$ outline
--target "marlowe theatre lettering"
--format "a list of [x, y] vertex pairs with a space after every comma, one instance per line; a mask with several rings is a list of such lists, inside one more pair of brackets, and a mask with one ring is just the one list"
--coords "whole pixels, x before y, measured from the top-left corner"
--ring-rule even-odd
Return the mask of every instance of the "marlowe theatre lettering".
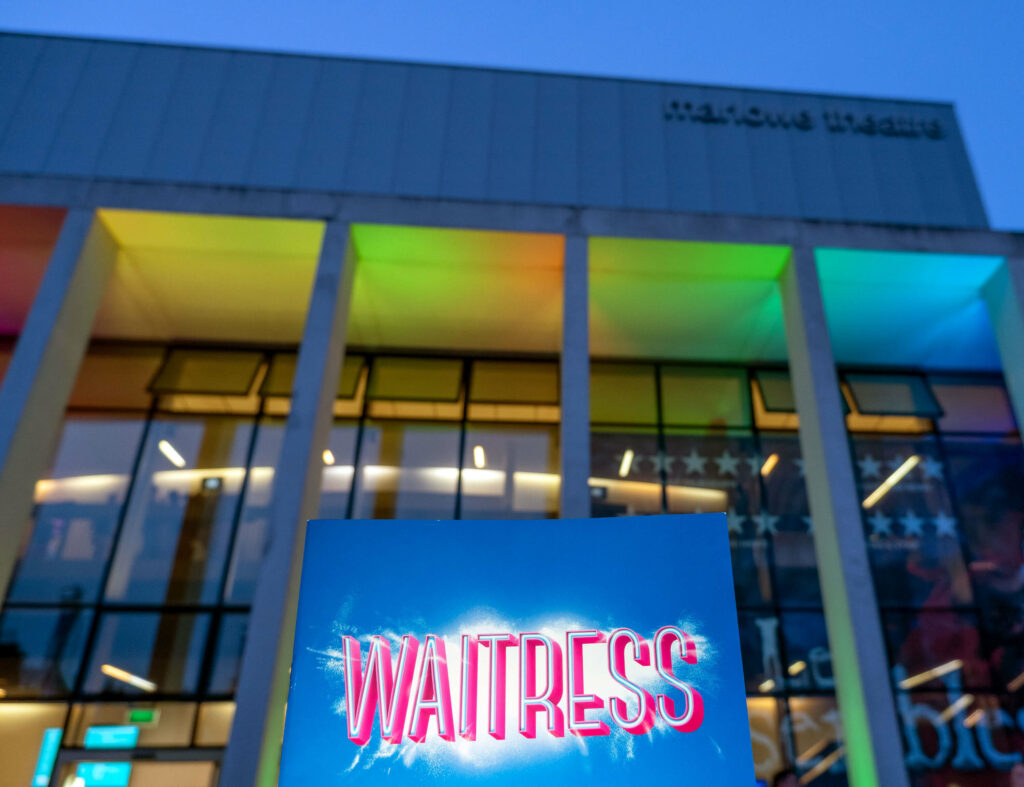
[[[651, 644], [631, 629], [566, 631], [564, 666], [562, 643], [542, 633], [461, 634], [460, 641], [458, 726], [450, 683], [445, 639], [431, 633], [425, 637], [416, 670], [421, 643], [413, 635], [402, 636], [396, 663], [392, 660], [390, 641], [379, 635], [372, 636], [364, 669], [359, 640], [349, 635], [343, 638], [343, 665], [348, 738], [360, 747], [369, 744], [375, 716], [379, 715], [381, 738], [393, 744], [401, 743], [404, 734], [417, 743], [423, 743], [433, 719], [440, 739], [475, 741], [477, 736], [478, 657], [481, 646], [488, 649], [487, 733], [496, 740], [506, 739], [506, 691], [509, 684], [508, 649], [518, 648], [518, 688], [518, 734], [531, 739], [537, 736], [538, 715], [544, 715], [547, 734], [561, 738], [567, 731], [578, 736], [605, 736], [612, 733], [607, 723], [587, 717], [587, 712], [606, 708], [605, 698], [586, 693], [583, 646], [605, 645], [607, 674], [632, 697], [631, 702], [613, 696], [607, 704], [609, 715], [616, 726], [633, 735], [644, 735], [654, 727], [656, 716], [674, 730], [685, 733], [697, 730], [703, 722], [704, 704], [700, 692], [674, 674], [673, 653], [685, 664], [697, 664], [697, 648], [694, 640], [677, 626], [664, 626], [656, 631]], [[660, 693], [655, 695], [626, 676], [627, 660], [641, 667], [654, 667], [658, 677], [676, 696]], [[543, 689], [538, 675], [543, 672]]]
[[[720, 104], [711, 102], [695, 102], [680, 100], [669, 100], [664, 105], [665, 120], [684, 121], [712, 125], [730, 124], [758, 128], [777, 128], [810, 131], [816, 127], [816, 114], [806, 110], [784, 110], [766, 109], [757, 105]], [[940, 121], [933, 119], [922, 119], [908, 115], [880, 115], [829, 110], [819, 114], [827, 131], [834, 133], [851, 133], [872, 136], [937, 139], [944, 139], [945, 131]]]

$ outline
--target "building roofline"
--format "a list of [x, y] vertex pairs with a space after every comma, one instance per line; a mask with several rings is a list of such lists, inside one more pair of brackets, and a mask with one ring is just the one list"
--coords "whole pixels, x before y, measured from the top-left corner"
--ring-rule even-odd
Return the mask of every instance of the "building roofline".
[[847, 99], [931, 107], [956, 108], [953, 101], [902, 98], [848, 93], [832, 93], [763, 87], [738, 86], [712, 83], [702, 83], [650, 78], [626, 77], [607, 74], [590, 74], [567, 71], [547, 71], [540, 69], [522, 69], [421, 60], [397, 60], [367, 57], [345, 56], [332, 54], [216, 45], [143, 40], [124, 37], [95, 37], [67, 34], [0, 29], [0, 35], [16, 37], [167, 48], [171, 49], [205, 51], [364, 63], [443, 68], [456, 70], [552, 77], [564, 77], [583, 80], [608, 81], [686, 88], [707, 88], [755, 94], [767, 93], [838, 100]]

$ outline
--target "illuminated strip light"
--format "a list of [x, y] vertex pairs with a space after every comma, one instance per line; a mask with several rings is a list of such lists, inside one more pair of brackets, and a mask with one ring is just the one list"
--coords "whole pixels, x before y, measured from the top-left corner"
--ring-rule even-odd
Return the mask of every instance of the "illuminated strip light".
[[768, 477], [778, 463], [779, 459], [779, 455], [776, 453], [772, 453], [765, 461], [760, 471], [762, 477]]
[[920, 462], [921, 457], [918, 455], [912, 455], [886, 479], [863, 501], [862, 506], [866, 509], [870, 508], [889, 492], [902, 478]]
[[964, 726], [968, 728], [972, 728], [985, 718], [986, 714], [984, 710], [979, 708], [967, 717], [964, 721]]
[[330, 449], [325, 449], [322, 454], [322, 459], [324, 464], [328, 466], [334, 465], [336, 460], [334, 454]]
[[936, 678], [961, 669], [963, 666], [963, 661], [956, 659], [900, 681], [899, 688], [905, 690], [911, 689], [928, 682]]
[[965, 694], [959, 698], [948, 707], [939, 715], [939, 719], [944, 723], [948, 722], [960, 712], [964, 710], [974, 702], [974, 695], [970, 694]]
[[140, 689], [148, 693], [155, 693], [158, 688], [156, 684], [110, 664], [105, 664], [101, 666], [101, 672], [110, 677]]
[[625, 478], [629, 473], [635, 455], [633, 449], [626, 449], [623, 455], [618, 472], [619, 477]]
[[772, 691], [775, 687], [775, 681], [769, 678], [763, 682], [758, 686], [759, 691], [763, 693], [767, 693]]
[[1024, 672], [1023, 672], [1013, 679], [1007, 684], [1007, 688], [1010, 693], [1018, 691], [1022, 687], [1024, 687]]
[[806, 669], [807, 665], [805, 661], [801, 660], [795, 662], [788, 667], [788, 674], [791, 676], [797, 676]]
[[796, 758], [797, 765], [804, 765], [819, 754], [833, 742], [830, 738], [824, 737], [810, 747]]
[[480, 445], [476, 445], [473, 450], [474, 465], [476, 469], [484, 469], [486, 465], [486, 458], [484, 448]]
[[843, 755], [844, 747], [840, 746], [834, 751], [823, 759], [815, 766], [804, 774], [800, 779], [800, 784], [804, 785], [808, 784], [831, 768]]
[[168, 440], [160, 440], [158, 444], [158, 448], [169, 461], [175, 466], [179, 468], [185, 467], [186, 461]]

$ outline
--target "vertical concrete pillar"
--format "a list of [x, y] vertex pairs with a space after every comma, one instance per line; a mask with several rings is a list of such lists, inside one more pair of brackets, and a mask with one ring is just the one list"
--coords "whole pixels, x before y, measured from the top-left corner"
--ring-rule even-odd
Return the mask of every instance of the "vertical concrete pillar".
[[854, 787], [905, 787], [908, 783], [882, 631], [855, 485], [850, 449], [814, 254], [811, 248], [795, 248], [780, 280], [791, 375], [800, 423], [799, 434], [814, 531], [814, 540], [844, 736], [845, 753], [850, 783]]
[[229, 787], [252, 785], [270, 787], [277, 783], [306, 521], [315, 516], [319, 500], [323, 450], [327, 447], [343, 357], [355, 260], [347, 223], [331, 220], [326, 227], [298, 359], [284, 439], [273, 485], [270, 542], [254, 597], [236, 697], [236, 712], [229, 744], [225, 754], [220, 784]]
[[560, 517], [565, 518], [582, 518], [590, 516], [590, 502], [588, 482], [590, 473], [589, 310], [588, 239], [584, 236], [566, 236], [565, 243], [563, 292], [563, 321], [561, 363], [561, 421], [560, 440], [561, 462]]
[[1007, 258], [982, 289], [996, 337], [1005, 380], [1018, 426], [1024, 423], [1024, 257]]
[[19, 338], [0, 392], [0, 601], [5, 597], [21, 542], [30, 523], [35, 483], [45, 472], [61, 430], [64, 413], [87, 345], [98, 306], [116, 261], [117, 244], [91, 209], [74, 209], [67, 213], [52, 255]]

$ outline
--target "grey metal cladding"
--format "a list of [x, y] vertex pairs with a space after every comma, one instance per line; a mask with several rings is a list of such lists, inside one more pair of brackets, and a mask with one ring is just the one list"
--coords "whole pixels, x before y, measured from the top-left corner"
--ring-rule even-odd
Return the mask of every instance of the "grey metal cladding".
[[0, 173], [197, 184], [662, 211], [684, 211], [947, 227], [987, 227], [987, 220], [951, 105], [462, 68], [10, 34], [0, 34]]

